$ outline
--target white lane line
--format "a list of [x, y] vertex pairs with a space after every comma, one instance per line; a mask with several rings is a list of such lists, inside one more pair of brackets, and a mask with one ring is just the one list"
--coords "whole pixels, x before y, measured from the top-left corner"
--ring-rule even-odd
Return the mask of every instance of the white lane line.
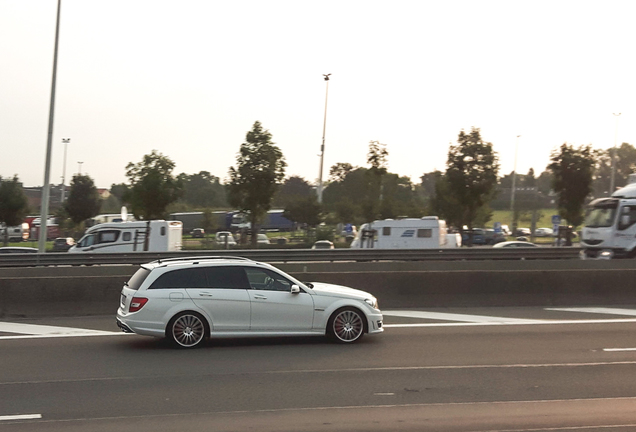
[[608, 308], [596, 307], [583, 307], [579, 308], [545, 308], [545, 310], [554, 311], [576, 312], [591, 313], [602, 314], [617, 315], [632, 316], [636, 316], [636, 310], [634, 309]]
[[477, 327], [482, 326], [503, 326], [526, 325], [561, 325], [584, 324], [597, 324], [620, 323], [632, 323], [636, 322], [636, 318], [627, 318], [625, 319], [605, 319], [583, 320], [564, 320], [560, 321], [556, 320], [545, 321], [537, 320], [521, 320], [517, 322], [512, 321], [506, 322], [464, 322], [442, 323], [422, 323], [400, 324], [383, 324], [383, 328], [410, 328], [433, 327], [469, 327], [473, 326]]
[[127, 333], [120, 332], [104, 331], [75, 328], [18, 323], [0, 322], [0, 332], [7, 333], [12, 333], [16, 335], [0, 336], [0, 340], [17, 339], [47, 338], [62, 337], [106, 336], [122, 335]]
[[542, 320], [524, 319], [476, 315], [443, 313], [436, 312], [416, 311], [392, 310], [382, 311], [383, 315], [388, 316], [414, 318], [440, 320], [449, 321], [456, 321], [478, 323], [528, 323], [545, 322]]
[[82, 335], [97, 334], [101, 335], [114, 333], [116, 332], [93, 330], [74, 328], [40, 325], [4, 322], [0, 322], [0, 332], [11, 333], [34, 335], [48, 335], [63, 334], [67, 335], [72, 334]]
[[42, 419], [42, 414], [29, 414], [27, 415], [18, 415], [0, 416], [0, 421], [23, 420]]
[[623, 352], [632, 351], [636, 351], [636, 348], [606, 348], [602, 350], [606, 352]]

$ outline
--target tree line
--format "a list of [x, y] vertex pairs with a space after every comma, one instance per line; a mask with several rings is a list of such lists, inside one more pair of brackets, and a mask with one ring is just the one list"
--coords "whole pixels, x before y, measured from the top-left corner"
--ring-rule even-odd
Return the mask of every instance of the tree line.
[[[493, 209], [509, 208], [513, 172], [499, 177], [499, 159], [491, 143], [483, 140], [479, 127], [460, 131], [456, 144], [450, 145], [444, 172], [438, 171], [422, 174], [419, 184], [413, 184], [410, 178], [388, 171], [388, 148], [377, 141], [370, 141], [366, 167], [357, 167], [345, 162], [331, 166], [322, 204], [318, 202], [313, 186], [302, 177], [292, 176], [285, 179], [286, 162], [281, 150], [272, 140], [272, 134], [256, 121], [240, 146], [235, 165], [229, 168], [227, 184], [223, 184], [219, 178], [206, 171], [195, 174], [174, 174], [175, 163], [169, 157], [154, 150], [135, 163], [131, 162], [126, 166], [127, 182], [110, 186], [111, 195], [106, 201], [100, 198], [90, 175], [76, 175], [72, 178], [68, 199], [56, 215], [76, 226], [100, 213], [118, 212], [123, 203], [136, 218], [145, 220], [165, 218], [169, 212], [220, 209], [236, 209], [246, 212], [255, 230], [270, 208], [284, 208], [287, 219], [314, 227], [322, 222], [360, 224], [378, 219], [437, 215], [459, 230], [486, 225], [491, 218]], [[560, 215], [572, 225], [579, 226], [583, 219], [583, 208], [587, 199], [610, 195], [611, 150], [593, 149], [591, 145], [575, 146], [565, 143], [550, 154], [550, 163], [538, 177], [531, 168], [526, 175], [516, 175], [516, 187], [519, 191], [514, 210], [515, 217], [532, 207], [549, 205], [553, 199]], [[0, 222], [10, 226], [19, 224], [29, 210], [18, 177], [9, 180], [0, 181]], [[624, 186], [630, 174], [636, 171], [636, 148], [624, 142], [616, 151], [616, 187]]]

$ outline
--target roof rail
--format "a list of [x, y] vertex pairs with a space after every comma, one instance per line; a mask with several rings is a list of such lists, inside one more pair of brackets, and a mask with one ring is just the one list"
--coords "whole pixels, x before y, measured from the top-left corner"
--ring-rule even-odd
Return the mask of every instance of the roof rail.
[[192, 260], [201, 260], [220, 259], [235, 260], [254, 261], [248, 258], [235, 256], [231, 256], [199, 256], [181, 257], [161, 259], [151, 262], [151, 264], [155, 263], [160, 264], [168, 262], [172, 262]]

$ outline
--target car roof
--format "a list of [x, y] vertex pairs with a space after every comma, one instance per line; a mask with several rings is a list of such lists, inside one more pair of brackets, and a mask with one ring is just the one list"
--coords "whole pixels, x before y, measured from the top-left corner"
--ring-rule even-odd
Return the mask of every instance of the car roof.
[[39, 249], [28, 247], [15, 247], [11, 246], [13, 247], [0, 247], [0, 253], [37, 253]]
[[174, 258], [162, 259], [141, 265], [146, 269], [151, 270], [158, 268], [183, 268], [195, 265], [211, 266], [220, 265], [247, 265], [261, 267], [273, 267], [268, 264], [255, 261], [247, 258], [234, 256], [202, 256], [198, 257], [192, 257]]

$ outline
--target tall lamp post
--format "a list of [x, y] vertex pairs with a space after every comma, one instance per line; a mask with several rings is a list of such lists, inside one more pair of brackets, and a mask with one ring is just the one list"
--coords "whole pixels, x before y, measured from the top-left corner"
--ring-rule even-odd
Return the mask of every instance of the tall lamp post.
[[611, 196], [615, 189], [616, 162], [617, 142], [618, 123], [619, 117], [622, 113], [613, 113], [616, 119], [615, 132], [614, 147], [612, 152], [611, 165], [611, 175], [609, 195]]
[[326, 90], [325, 107], [323, 127], [323, 131], [321, 148], [320, 155], [319, 181], [318, 184], [318, 202], [322, 204], [323, 186], [323, 171], [324, 161], [325, 139], [326, 126], [327, 112], [328, 90], [329, 80], [329, 76], [332, 74], [323, 74], [324, 79], [326, 82]]
[[63, 138], [62, 141], [65, 144], [64, 149], [63, 171], [62, 181], [61, 202], [62, 206], [63, 205], [65, 200], [65, 174], [66, 170], [67, 148], [69, 141], [70, 143], [70, 138]]
[[56, 21], [56, 25], [52, 79], [48, 132], [44, 180], [42, 190], [41, 208], [40, 219], [40, 228], [38, 238], [38, 253], [45, 253], [48, 230], [47, 222], [48, 220], [48, 211], [50, 196], [50, 171], [52, 147], [52, 140], [54, 117], [57, 61], [59, 34], [59, 24], [60, 18], [61, 0], [58, 0], [58, 4]]
[[516, 139], [515, 152], [514, 164], [512, 182], [511, 197], [510, 204], [510, 208], [513, 214], [513, 235], [516, 230], [516, 221], [514, 209], [515, 198], [516, 186], [517, 162], [518, 152], [518, 147], [519, 139], [521, 135], [517, 135]]
[[78, 174], [81, 175], [81, 167], [84, 162], [80, 161], [76, 162], [78, 163]]

